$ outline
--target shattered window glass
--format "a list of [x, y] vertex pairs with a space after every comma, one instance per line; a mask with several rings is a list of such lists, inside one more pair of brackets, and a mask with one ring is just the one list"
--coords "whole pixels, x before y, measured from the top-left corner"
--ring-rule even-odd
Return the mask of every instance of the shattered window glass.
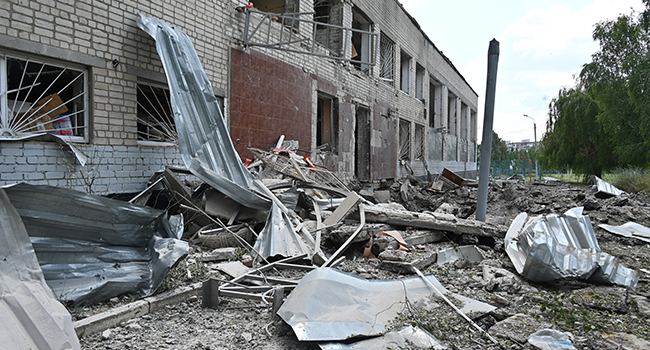
[[317, 122], [316, 145], [320, 149], [336, 153], [338, 121], [337, 115], [338, 107], [338, 99], [319, 94], [318, 98], [317, 115]]
[[415, 127], [415, 133], [414, 138], [415, 136], [414, 148], [415, 146], [414, 153], [414, 158], [417, 160], [423, 160], [424, 158], [424, 126], [422, 125], [416, 124]]
[[0, 138], [8, 139], [46, 132], [62, 136], [66, 136], [73, 140], [82, 141], [88, 136], [87, 105], [87, 77], [85, 69], [64, 64], [40, 61], [29, 58], [20, 58], [2, 54], [0, 58]]
[[380, 42], [380, 55], [381, 63], [380, 78], [393, 86], [394, 78], [394, 56], [393, 52], [394, 48], [394, 42], [383, 33], [381, 33]]
[[369, 64], [363, 63], [372, 61], [371, 57], [373, 54], [372, 44], [373, 46], [373, 37], [364, 32], [372, 32], [372, 21], [359, 9], [355, 7], [353, 10], [352, 35], [352, 64], [363, 72], [369, 74], [371, 67]]
[[177, 137], [173, 114], [170, 101], [169, 89], [166, 87], [145, 83], [138, 83], [137, 106], [138, 106], [137, 115], [138, 140], [177, 143]]
[[411, 160], [410, 153], [410, 127], [411, 123], [406, 120], [400, 119], [399, 124], [399, 160]]
[[411, 62], [412, 58], [407, 54], [403, 51], [401, 51], [400, 56], [400, 64], [401, 74], [400, 85], [400, 89], [407, 94], [411, 95]]

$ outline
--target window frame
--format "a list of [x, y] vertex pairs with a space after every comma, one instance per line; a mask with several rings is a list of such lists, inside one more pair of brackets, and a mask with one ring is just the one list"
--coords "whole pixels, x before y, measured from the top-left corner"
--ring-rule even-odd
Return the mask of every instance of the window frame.
[[[141, 90], [140, 85], [145, 85], [166, 91], [169, 105], [169, 111], [172, 113], [168, 116], [172, 119], [169, 119], [173, 122], [172, 126], [175, 133], [175, 121], [173, 113], [173, 108], [171, 105], [169, 86], [167, 84], [154, 82], [143, 79], [138, 79], [136, 86], [137, 90], [136, 103], [137, 104], [136, 111], [136, 116], [137, 140], [138, 144], [143, 145], [168, 146], [174, 146], [178, 144], [177, 135], [175, 135], [175, 139], [171, 141], [167, 140], [163, 140], [141, 139], [140, 125], [145, 125], [140, 120], [139, 114], [142, 104], [138, 101], [138, 97]], [[150, 116], [155, 118], [154, 114], [149, 114]], [[152, 103], [149, 99], [148, 103]]]
[[[1, 50], [0, 55], [0, 141], [11, 140], [49, 133], [47, 129], [34, 131], [21, 132], [11, 129], [9, 115], [10, 109], [8, 96], [15, 92], [15, 88], [9, 91], [8, 78], [9, 74], [7, 64], [9, 59], [19, 60], [25, 64], [18, 87], [21, 90], [28, 90], [27, 95], [18, 106], [18, 99], [12, 104], [11, 109], [24, 109], [24, 103], [28, 97], [32, 96], [32, 90], [27, 86], [22, 86], [26, 68], [30, 64], [40, 64], [41, 68], [37, 78], [42, 74], [45, 67], [51, 67], [63, 69], [60, 75], [67, 70], [80, 73], [68, 82], [64, 82], [65, 86], [59, 93], [80, 79], [83, 91], [72, 98], [61, 102], [66, 105], [77, 102], [83, 103], [80, 111], [72, 112], [72, 116], [80, 115], [84, 124], [80, 127], [71, 125], [72, 129], [83, 129], [78, 135], [68, 135], [54, 134], [67, 141], [78, 142], [86, 142], [90, 141], [91, 117], [90, 85], [89, 80], [91, 69], [85, 65], [37, 55], [20, 53], [9, 50]], [[31, 103], [27, 110], [35, 103], [53, 94], [48, 95], [53, 83], [59, 79], [60, 74], [35, 101]], [[60, 114], [51, 121], [62, 121]], [[22, 121], [20, 126], [26, 122]], [[60, 108], [52, 108], [56, 110]]]

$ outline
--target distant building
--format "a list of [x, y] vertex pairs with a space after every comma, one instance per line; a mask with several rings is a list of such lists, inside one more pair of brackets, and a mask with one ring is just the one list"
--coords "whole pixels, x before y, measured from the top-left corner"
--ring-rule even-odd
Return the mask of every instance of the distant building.
[[524, 150], [536, 147], [537, 143], [534, 142], [529, 139], [523, 139], [523, 140], [519, 142], [515, 142], [507, 141], [506, 144], [510, 149], [519, 150]]

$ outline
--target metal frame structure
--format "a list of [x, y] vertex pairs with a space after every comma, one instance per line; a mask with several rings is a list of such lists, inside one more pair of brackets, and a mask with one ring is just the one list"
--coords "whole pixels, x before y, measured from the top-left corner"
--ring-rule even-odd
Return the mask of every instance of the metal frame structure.
[[[298, 13], [287, 13], [281, 14], [264, 12], [253, 10], [246, 10], [246, 18], [244, 30], [243, 42], [247, 45], [271, 48], [289, 52], [309, 54], [314, 56], [330, 58], [341, 61], [352, 62], [369, 65], [376, 65], [374, 49], [369, 56], [369, 61], [357, 60], [349, 58], [345, 55], [351, 42], [353, 32], [368, 36], [370, 40], [370, 47], [374, 47], [376, 42], [377, 34], [371, 32], [300, 18], [300, 16], [308, 15], [311, 16], [314, 12]], [[316, 51], [317, 46], [324, 47], [315, 39], [318, 33], [317, 29], [324, 27], [328, 30], [336, 29], [341, 31], [343, 46], [342, 52], [335, 52], [328, 48], [330, 55], [318, 53]], [[312, 27], [312, 38], [300, 36], [298, 29], [298, 23], [303, 23]], [[277, 22], [282, 25], [278, 38], [272, 38], [271, 34], [273, 26], [271, 22]], [[310, 51], [300, 50], [291, 46], [304, 43], [308, 46]], [[266, 39], [264, 42], [259, 42], [254, 39], [259, 34]], [[251, 20], [257, 18], [259, 18], [259, 22], [253, 29]], [[266, 29], [262, 28], [266, 23]]]

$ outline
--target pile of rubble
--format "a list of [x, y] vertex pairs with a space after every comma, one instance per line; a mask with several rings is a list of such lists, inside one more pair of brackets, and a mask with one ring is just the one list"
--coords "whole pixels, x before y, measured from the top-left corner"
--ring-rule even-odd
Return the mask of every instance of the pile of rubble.
[[[251, 150], [257, 159], [242, 163], [235, 152], [219, 109], [189, 39], [165, 22], [142, 16], [137, 24], [156, 39], [175, 107], [180, 149], [186, 169], [167, 168], [153, 176], [145, 190], [123, 201], [57, 188], [19, 184], [0, 189], [0, 236], [3, 240], [1, 319], [14, 328], [0, 334], [3, 343], [18, 348], [116, 348], [237, 349], [241, 348], [292, 349], [477, 349], [502, 348], [583, 349], [647, 349], [650, 330], [648, 226], [650, 201], [645, 193], [625, 194], [596, 178], [595, 189], [550, 181], [528, 183], [520, 178], [490, 181], [487, 222], [474, 221], [477, 185], [447, 170], [430, 183], [413, 178], [383, 183], [376, 189], [353, 186], [295, 151], [295, 144], [281, 140], [271, 151]], [[188, 281], [199, 281], [163, 295], [153, 293], [181, 276]], [[92, 316], [91, 305], [126, 304]], [[76, 322], [62, 309], [55, 299], [72, 306]]]

